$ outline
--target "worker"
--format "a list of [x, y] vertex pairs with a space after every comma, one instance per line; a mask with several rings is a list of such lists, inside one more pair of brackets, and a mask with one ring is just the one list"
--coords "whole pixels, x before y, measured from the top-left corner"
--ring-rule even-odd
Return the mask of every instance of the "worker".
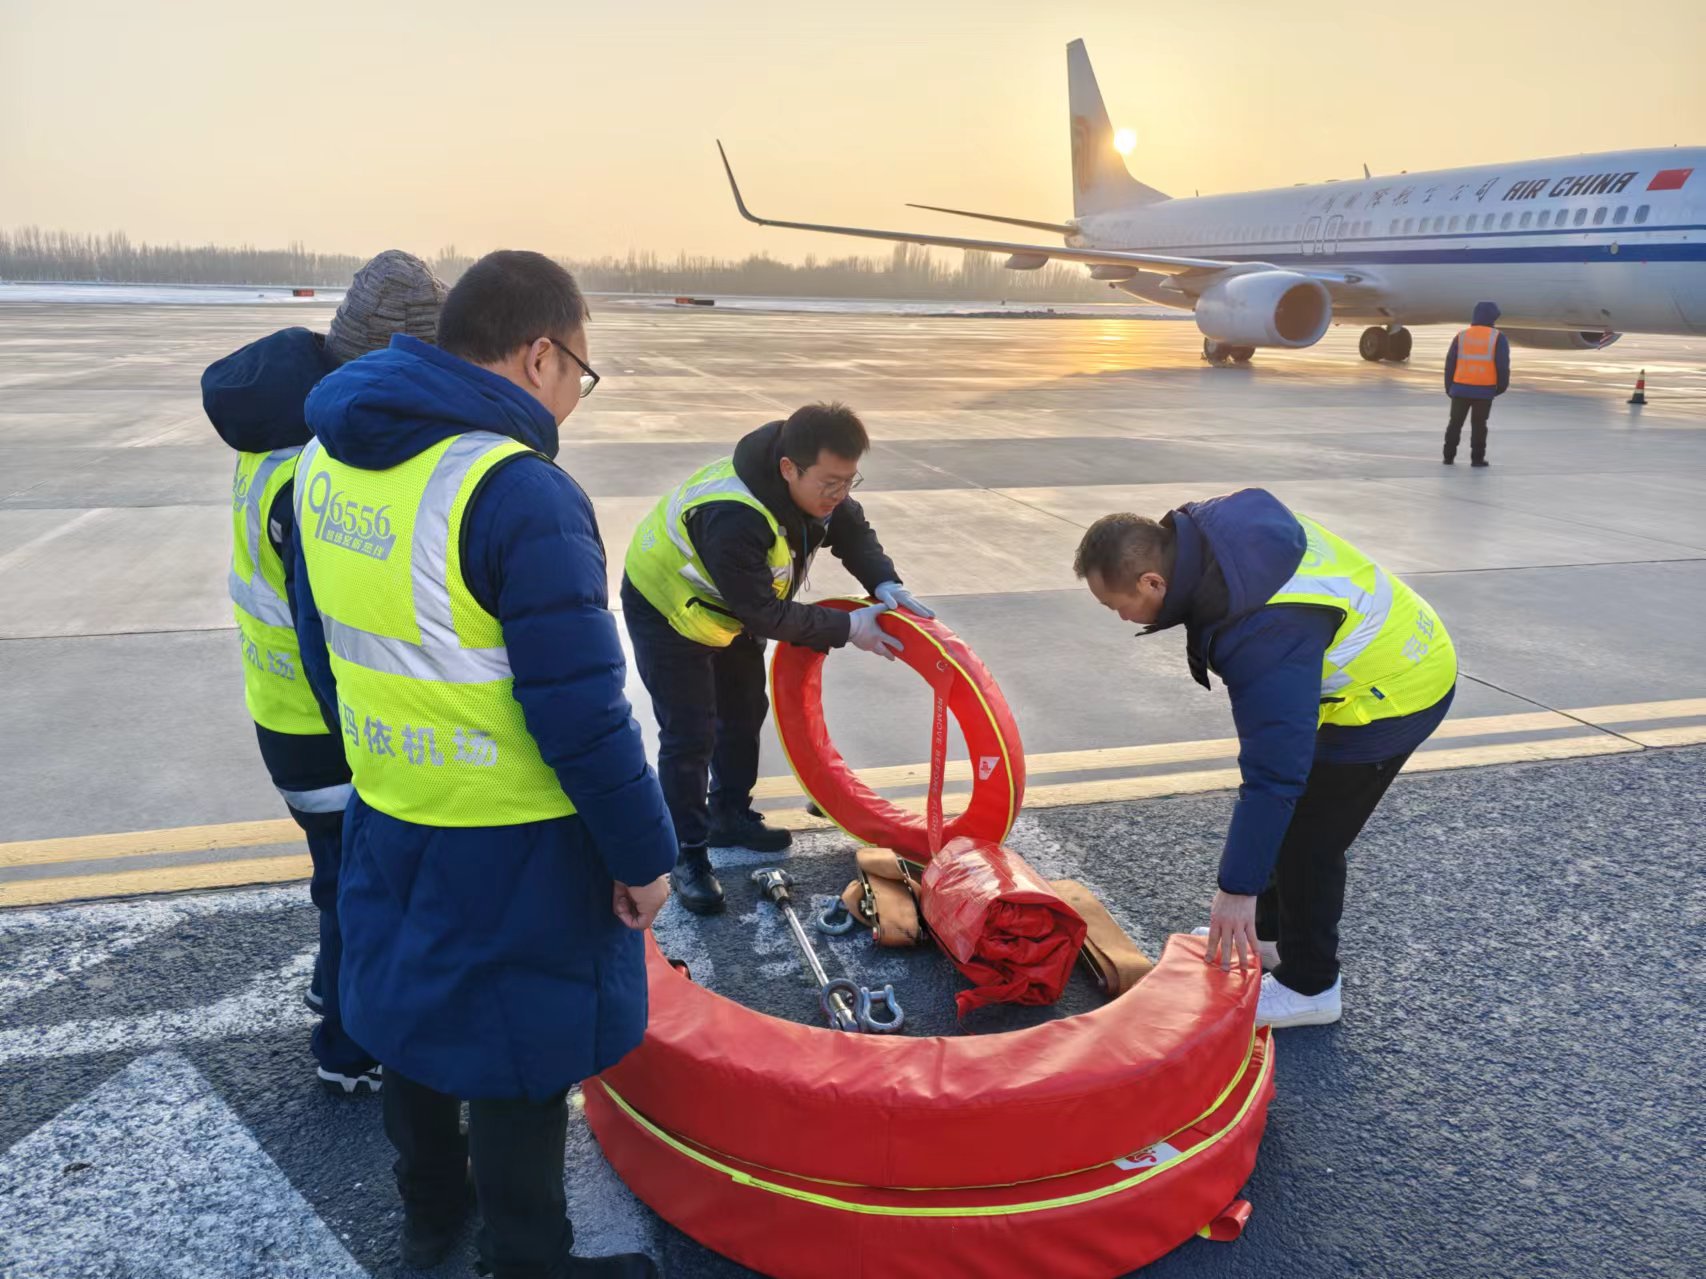
[[1486, 456], [1489, 414], [1493, 399], [1508, 390], [1510, 371], [1509, 339], [1494, 328], [1501, 312], [1492, 301], [1480, 301], [1474, 307], [1471, 326], [1455, 336], [1447, 353], [1444, 369], [1444, 384], [1452, 403], [1444, 440], [1443, 463], [1454, 464], [1466, 416], [1471, 426], [1471, 466], [1479, 468], [1490, 465]]
[[238, 454], [232, 490], [233, 549], [228, 583], [238, 627], [247, 706], [271, 780], [308, 842], [312, 865], [310, 894], [319, 914], [319, 950], [305, 1001], [320, 1017], [311, 1039], [318, 1080], [331, 1093], [353, 1095], [378, 1090], [381, 1078], [373, 1057], [350, 1037], [342, 1023], [337, 992], [340, 946], [336, 906], [344, 809], [351, 793], [350, 775], [329, 707], [321, 706], [301, 669], [291, 600], [294, 571], [294, 476], [301, 449], [311, 437], [304, 418], [304, 402], [315, 385], [337, 366], [386, 345], [397, 331], [432, 342], [446, 287], [420, 259], [399, 250], [388, 250], [360, 268], [324, 335], [299, 327], [285, 328], [246, 345], [209, 366], [201, 378], [204, 409], [220, 436]]
[[[606, 561], [590, 499], [557, 465], [560, 426], [595, 387], [583, 297], [569, 272], [536, 252], [501, 251], [472, 264], [446, 297], [435, 347], [408, 337], [327, 377], [307, 401], [316, 442], [304, 452], [298, 480], [298, 616], [305, 666], [336, 708], [355, 791], [347, 816], [340, 907], [344, 946], [341, 988], [346, 1025], [384, 1064], [383, 1112], [404, 1208], [401, 1253], [406, 1265], [427, 1269], [451, 1253], [468, 1210], [468, 1166], [482, 1218], [480, 1258], [496, 1279], [655, 1274], [646, 1257], [575, 1258], [564, 1187], [567, 1089], [619, 1060], [641, 1041], [647, 1014], [643, 934], [665, 901], [675, 849], [666, 807], [624, 692], [625, 661], [607, 595]], [[459, 1100], [469, 1103], [468, 1134], [459, 1131]]]
[[[878, 628], [881, 612], [903, 607], [924, 618], [935, 617], [902, 584], [852, 492], [862, 481], [857, 465], [869, 448], [868, 432], [854, 411], [839, 403], [806, 406], [741, 438], [732, 455], [701, 468], [662, 498], [638, 527], [628, 548], [620, 598], [638, 672], [653, 702], [660, 738], [657, 766], [679, 845], [671, 885], [688, 911], [704, 915], [724, 909], [724, 893], [710, 862], [708, 847], [739, 847], [772, 854], [790, 846], [790, 833], [767, 824], [750, 805], [758, 771], [760, 732], [768, 711], [763, 654], [767, 639], [823, 650], [849, 645], [891, 658], [903, 642]], [[878, 602], [848, 613], [797, 604], [814, 555], [826, 546]]]
[[1184, 625], [1188, 669], [1205, 688], [1215, 672], [1229, 692], [1243, 782], [1230, 818], [1206, 933], [1209, 963], [1265, 962], [1256, 1021], [1276, 1027], [1328, 1024], [1341, 1017], [1339, 923], [1343, 910], [1347, 851], [1403, 764], [1444, 719], [1456, 690], [1456, 656], [1445, 626], [1425, 599], [1344, 540], [1262, 490], [1249, 489], [1179, 507], [1157, 520], [1130, 514], [1107, 515], [1090, 526], [1077, 549], [1075, 570], [1099, 602], [1148, 634]]

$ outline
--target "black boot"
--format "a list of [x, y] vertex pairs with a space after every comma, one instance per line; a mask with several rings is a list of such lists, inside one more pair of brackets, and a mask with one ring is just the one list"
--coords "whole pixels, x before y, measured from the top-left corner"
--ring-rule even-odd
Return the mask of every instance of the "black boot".
[[684, 908], [697, 915], [708, 915], [722, 912], [725, 906], [724, 892], [712, 869], [707, 850], [702, 848], [682, 848], [675, 866], [670, 873], [671, 887]]
[[566, 1279], [656, 1279], [660, 1272], [655, 1263], [644, 1253], [627, 1253], [595, 1257], [571, 1257]]
[[748, 809], [744, 811], [715, 813], [711, 817], [708, 844], [714, 847], [743, 848], [754, 852], [769, 853], [779, 852], [791, 846], [792, 838], [789, 830], [768, 826], [758, 812]]
[[405, 1266], [418, 1270], [431, 1270], [446, 1258], [460, 1239], [465, 1223], [476, 1201], [471, 1169], [468, 1170], [461, 1202], [450, 1206], [411, 1205], [405, 1200], [404, 1221], [400, 1237], [400, 1255]]

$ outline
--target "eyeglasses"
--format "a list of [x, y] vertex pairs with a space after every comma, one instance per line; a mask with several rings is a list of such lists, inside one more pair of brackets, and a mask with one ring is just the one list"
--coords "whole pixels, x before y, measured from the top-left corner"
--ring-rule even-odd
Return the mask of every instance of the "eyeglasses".
[[600, 376], [567, 346], [553, 337], [547, 337], [547, 340], [567, 354], [583, 372], [580, 378], [579, 395], [583, 399], [591, 395], [600, 380]]
[[864, 483], [864, 477], [856, 472], [850, 480], [823, 480], [817, 481], [818, 490], [827, 499], [832, 499], [844, 497]]

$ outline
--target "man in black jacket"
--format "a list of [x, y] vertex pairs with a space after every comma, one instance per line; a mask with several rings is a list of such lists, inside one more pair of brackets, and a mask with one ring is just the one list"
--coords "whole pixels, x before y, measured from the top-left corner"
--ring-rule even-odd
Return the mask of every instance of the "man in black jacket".
[[[710, 866], [708, 847], [742, 847], [762, 852], [781, 851], [792, 841], [788, 831], [767, 826], [750, 805], [758, 768], [760, 731], [769, 709], [762, 650], [770, 638], [822, 650], [850, 644], [890, 658], [902, 642], [878, 629], [877, 616], [899, 606], [925, 617], [935, 616], [906, 592], [851, 491], [862, 482], [856, 466], [870, 446], [864, 426], [851, 410], [840, 404], [814, 404], [744, 436], [731, 456], [702, 468], [661, 500], [636, 531], [627, 553], [621, 599], [639, 673], [652, 698], [660, 735], [658, 771], [680, 848], [671, 883], [685, 908], [700, 915], [722, 910], [724, 893]], [[879, 602], [850, 613], [795, 604], [816, 551], [827, 547]]]

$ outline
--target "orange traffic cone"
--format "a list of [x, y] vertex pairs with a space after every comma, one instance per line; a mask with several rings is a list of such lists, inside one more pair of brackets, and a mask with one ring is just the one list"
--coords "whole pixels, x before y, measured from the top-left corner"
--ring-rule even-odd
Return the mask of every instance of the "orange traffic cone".
[[1646, 405], [1645, 390], [1645, 374], [1643, 368], [1638, 377], [1634, 392], [1628, 403], [1635, 406]]

